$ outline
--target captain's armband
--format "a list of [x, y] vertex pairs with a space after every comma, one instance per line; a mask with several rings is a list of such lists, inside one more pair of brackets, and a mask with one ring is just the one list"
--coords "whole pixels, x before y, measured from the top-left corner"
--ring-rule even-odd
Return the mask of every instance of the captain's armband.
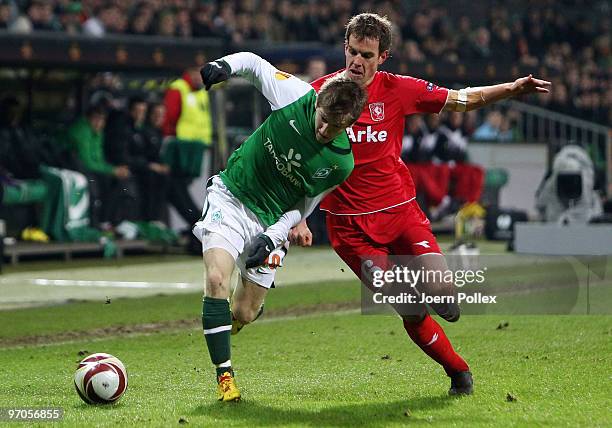
[[468, 88], [470, 87], [458, 90], [449, 90], [449, 94], [447, 102], [445, 106], [445, 110], [463, 112], [473, 110], [481, 107], [486, 104], [481, 88]]

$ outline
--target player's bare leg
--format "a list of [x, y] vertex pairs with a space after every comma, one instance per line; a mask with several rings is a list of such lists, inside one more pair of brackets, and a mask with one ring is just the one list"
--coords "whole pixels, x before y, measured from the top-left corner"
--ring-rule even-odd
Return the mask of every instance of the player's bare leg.
[[246, 279], [242, 277], [242, 281], [239, 281], [232, 297], [232, 326], [231, 335], [236, 334], [246, 325], [256, 320], [263, 312], [264, 302], [268, 289]]
[[216, 367], [217, 377], [217, 398], [221, 401], [238, 401], [240, 397], [240, 392], [236, 386], [231, 363], [231, 348], [230, 341], [231, 317], [228, 299], [230, 292], [230, 282], [235, 263], [231, 254], [222, 248], [212, 248], [204, 252], [203, 256], [205, 268], [205, 296], [203, 300], [202, 323], [205, 337], [211, 360]]

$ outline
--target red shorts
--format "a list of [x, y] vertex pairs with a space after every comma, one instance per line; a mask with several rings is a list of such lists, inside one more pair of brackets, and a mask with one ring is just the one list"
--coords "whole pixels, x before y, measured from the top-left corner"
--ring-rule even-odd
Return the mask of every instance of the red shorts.
[[364, 257], [373, 256], [400, 255], [411, 255], [415, 256], [432, 253], [441, 254], [441, 251], [431, 229], [429, 221], [415, 200], [387, 210], [369, 214], [351, 216], [347, 215], [334, 215], [327, 213], [326, 220], [328, 233], [332, 247], [358, 277], [361, 277], [361, 262]]

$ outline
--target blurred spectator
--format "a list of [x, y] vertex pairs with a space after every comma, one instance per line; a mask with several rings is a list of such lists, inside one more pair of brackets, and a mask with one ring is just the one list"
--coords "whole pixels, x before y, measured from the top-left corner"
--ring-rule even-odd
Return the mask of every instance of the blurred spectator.
[[[103, 134], [106, 122], [107, 112], [102, 106], [90, 106], [84, 116], [80, 118], [69, 128], [67, 133], [68, 143], [76, 151], [82, 166], [82, 171], [89, 179], [91, 198], [93, 202], [91, 212], [91, 224], [95, 227], [118, 223], [133, 216], [134, 212], [130, 213], [126, 208], [125, 199], [133, 199], [134, 197], [124, 185], [131, 174], [129, 168], [125, 165], [114, 166], [106, 161], [103, 148]], [[128, 203], [127, 207], [133, 205]]]
[[[40, 161], [38, 149], [30, 132], [21, 126], [22, 106], [18, 99], [10, 94], [0, 99], [0, 206], [2, 218], [8, 221], [9, 229], [14, 229], [15, 235], [25, 228], [39, 225], [37, 206], [30, 203], [31, 201], [22, 197], [27, 194], [33, 194], [39, 184], [36, 180], [40, 179]], [[27, 203], [19, 207], [14, 207], [15, 201], [23, 202], [24, 198]], [[10, 206], [8, 213], [3, 209], [4, 205]]]
[[214, 2], [198, 2], [198, 6], [196, 8], [195, 13], [192, 13], [193, 25], [193, 37], [215, 37], [217, 34], [213, 20], [216, 12], [216, 8]]
[[61, 25], [64, 31], [71, 35], [80, 34], [82, 30], [81, 20], [81, 16], [82, 8], [81, 4], [77, 2], [70, 2], [65, 8], [61, 9], [59, 17]]
[[127, 18], [116, 5], [110, 4], [106, 4], [95, 11], [94, 15], [85, 21], [83, 25], [83, 32], [87, 35], [98, 37], [102, 37], [106, 34], [117, 33], [124, 33], [127, 29]]
[[408, 167], [414, 182], [420, 204], [427, 212], [432, 220], [437, 220], [446, 214], [451, 202], [448, 192], [449, 188], [450, 170], [448, 165], [440, 160], [439, 152], [442, 135], [439, 131], [440, 123], [440, 116], [436, 114], [428, 115], [425, 123], [419, 116], [409, 116], [407, 129], [409, 137], [403, 140], [402, 158]]
[[450, 168], [450, 195], [456, 205], [450, 209], [458, 208], [465, 203], [475, 203], [479, 201], [483, 190], [485, 174], [483, 168], [477, 165], [470, 163], [468, 159], [468, 138], [463, 132], [463, 124], [464, 114], [459, 112], [451, 112], [448, 119], [448, 123], [439, 127], [439, 132], [441, 136], [439, 143], [438, 155], [442, 161], [447, 162]]
[[61, 31], [62, 28], [53, 11], [53, 5], [49, 1], [39, 0], [33, 0], [30, 4], [27, 10], [27, 14], [34, 30], [55, 31]]
[[185, 8], [179, 8], [176, 14], [176, 33], [179, 37], [184, 38], [191, 38], [193, 33], [191, 21], [190, 13], [189, 9]]
[[419, 46], [415, 41], [411, 40], [407, 40], [404, 44], [402, 53], [404, 58], [410, 63], [421, 63], [425, 62], [426, 58], [422, 51], [420, 50]]
[[212, 141], [212, 120], [210, 108], [210, 102], [208, 92], [202, 89], [202, 83], [198, 66], [187, 69], [183, 74], [182, 77], [172, 82], [164, 97], [164, 103], [166, 107], [166, 114], [164, 128], [164, 135], [169, 136], [175, 136], [178, 140], [198, 141], [210, 147]]
[[477, 128], [472, 136], [473, 139], [477, 141], [497, 141], [500, 131], [502, 124], [503, 118], [500, 112], [496, 110], [494, 110], [487, 113], [484, 123]]
[[170, 169], [167, 165], [163, 164], [160, 159], [160, 150], [161, 142], [157, 138], [151, 141], [146, 122], [148, 105], [142, 96], [132, 96], [129, 101], [123, 130], [115, 133], [121, 135], [124, 139], [125, 162], [134, 176], [139, 188], [140, 214], [140, 219], [147, 221], [160, 221], [165, 219], [166, 199]]
[[327, 65], [324, 59], [320, 57], [313, 57], [308, 60], [306, 70], [306, 80], [311, 82], [317, 79], [326, 75], [327, 73]]
[[23, 106], [15, 96], [7, 96], [0, 101], [0, 167], [11, 174], [11, 176], [17, 179], [31, 179], [40, 178], [41, 151], [35, 137], [31, 131], [21, 125], [21, 119], [23, 111]]
[[144, 131], [146, 138], [146, 149], [144, 149], [150, 162], [159, 164], [163, 168], [158, 168], [158, 173], [165, 174], [164, 170], [170, 171], [167, 198], [187, 224], [194, 224], [199, 218], [200, 214], [200, 210], [191, 197], [187, 187], [187, 180], [179, 174], [173, 173], [167, 165], [163, 163], [160, 154], [162, 145], [163, 135], [162, 131], [166, 112], [166, 109], [163, 103], [154, 103], [149, 108], [149, 112]]
[[488, 29], [484, 27], [477, 28], [472, 40], [470, 40], [468, 45], [464, 45], [463, 49], [460, 53], [461, 58], [478, 60], [491, 58], [492, 53], [490, 46], [490, 34]]
[[13, 3], [9, 0], [0, 0], [0, 29], [9, 29], [14, 20], [15, 11], [15, 7]]
[[507, 115], [503, 115], [502, 118], [501, 124], [499, 129], [499, 133], [496, 140], [500, 142], [514, 142], [519, 140], [519, 136], [518, 131], [516, 125], [516, 119], [512, 118]]
[[173, 11], [169, 9], [165, 9], [160, 12], [157, 18], [156, 35], [168, 37], [173, 37], [177, 35], [177, 27], [176, 16]]
[[[182, 77], [172, 82], [164, 97], [164, 103], [166, 110], [166, 115], [164, 119], [163, 132], [166, 137], [175, 137], [174, 144], [169, 144], [166, 151], [177, 154], [176, 159], [188, 160], [190, 162], [180, 162], [181, 165], [169, 162], [173, 175], [169, 197], [170, 201], [190, 226], [198, 220], [200, 213], [188, 191], [189, 186], [194, 178], [200, 176], [201, 170], [209, 168], [210, 156], [209, 148], [212, 144], [213, 131], [209, 97], [208, 92], [203, 90], [199, 67], [195, 66], [185, 70]], [[207, 170], [203, 175], [209, 175]]]
[[135, 11], [132, 16], [129, 27], [128, 32], [135, 35], [147, 35], [152, 34], [152, 29], [154, 14], [152, 10], [145, 5], [140, 5], [142, 6], [137, 7]]
[[258, 34], [255, 30], [253, 26], [253, 18], [245, 13], [241, 13], [236, 16], [236, 25], [235, 30], [232, 37], [232, 41], [238, 44], [242, 43], [247, 40], [254, 40], [259, 38]]
[[213, 23], [215, 28], [215, 32], [217, 36], [231, 41], [236, 27], [236, 21], [234, 9], [232, 3], [223, 3], [220, 7], [219, 13], [214, 19]]

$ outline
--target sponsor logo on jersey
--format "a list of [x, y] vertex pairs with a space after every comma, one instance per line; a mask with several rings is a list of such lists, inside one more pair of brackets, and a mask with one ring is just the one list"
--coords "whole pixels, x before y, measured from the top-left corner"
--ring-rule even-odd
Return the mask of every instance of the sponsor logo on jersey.
[[384, 120], [384, 103], [380, 102], [375, 102], [377, 103], [370, 103], [369, 106], [370, 114], [373, 121], [380, 121]]
[[328, 177], [332, 170], [332, 168], [324, 167], [325, 168], [320, 168], [313, 174], [312, 178], [319, 179], [323, 179], [327, 177]]
[[276, 71], [275, 74], [275, 79], [280, 81], [289, 79], [293, 75], [280, 71]]
[[292, 174], [293, 167], [298, 168], [301, 166], [299, 160], [301, 160], [301, 153], [295, 153], [293, 148], [290, 149], [288, 154], [277, 155], [276, 151], [270, 138], [267, 138], [266, 142], [264, 142], [264, 146], [273, 158], [277, 169], [281, 175], [287, 178], [291, 184], [298, 188], [302, 188], [301, 181]]
[[359, 130], [355, 131], [352, 127], [346, 128], [347, 134], [352, 143], [371, 142], [375, 143], [380, 142], [386, 142], [388, 134], [386, 130], [382, 130], [378, 131], [373, 129], [372, 125], [368, 125], [365, 130]]
[[289, 151], [288, 155], [281, 154], [281, 158], [286, 162], [286, 167], [289, 172], [291, 172], [292, 168], [292, 166], [298, 167], [298, 168], [302, 165], [297, 161], [301, 160], [301, 154], [299, 153], [295, 153], [293, 148], [292, 147]]
[[429, 242], [427, 240], [423, 240], [423, 241], [416, 243], [413, 245], [418, 245], [423, 247], [424, 248], [430, 248]]

